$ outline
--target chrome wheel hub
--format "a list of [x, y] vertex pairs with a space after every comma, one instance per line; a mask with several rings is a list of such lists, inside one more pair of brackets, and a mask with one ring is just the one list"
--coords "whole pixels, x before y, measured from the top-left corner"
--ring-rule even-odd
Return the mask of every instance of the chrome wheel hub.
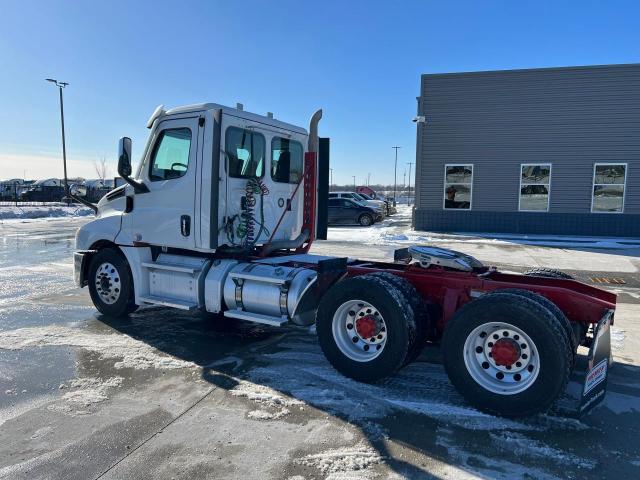
[[332, 330], [334, 339], [340, 351], [350, 359], [360, 362], [368, 362], [379, 356], [383, 352], [387, 337], [386, 325], [380, 312], [370, 303], [360, 300], [349, 300], [341, 305], [333, 315]]
[[540, 370], [540, 361], [536, 346], [528, 335], [518, 327], [502, 322], [490, 322], [482, 325], [473, 330], [466, 339], [464, 346], [464, 359], [467, 370], [471, 376], [480, 386], [494, 393], [505, 395], [511, 395], [519, 393], [527, 389], [535, 382]]
[[97, 293], [102, 301], [107, 304], [113, 304], [119, 299], [121, 287], [120, 279], [118, 271], [111, 263], [105, 262], [98, 267], [95, 277], [95, 284]]

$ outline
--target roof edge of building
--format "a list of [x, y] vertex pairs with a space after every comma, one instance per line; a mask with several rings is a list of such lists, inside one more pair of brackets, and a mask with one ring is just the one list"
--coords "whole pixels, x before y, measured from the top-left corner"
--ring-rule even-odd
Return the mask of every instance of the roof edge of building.
[[602, 69], [609, 68], [625, 68], [640, 67], [640, 63], [624, 63], [620, 64], [609, 64], [587, 65], [565, 66], [543, 67], [522, 68], [512, 69], [483, 70], [473, 71], [444, 72], [432, 73], [425, 73], [421, 74], [421, 78], [428, 77], [439, 77], [465, 75], [475, 75], [514, 73], [534, 72], [545, 71], [557, 71], [580, 70]]

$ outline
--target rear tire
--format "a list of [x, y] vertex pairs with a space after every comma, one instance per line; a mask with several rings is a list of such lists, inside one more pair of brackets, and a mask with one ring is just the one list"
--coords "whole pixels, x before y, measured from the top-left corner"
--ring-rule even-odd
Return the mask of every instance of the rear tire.
[[524, 296], [511, 293], [495, 292], [483, 296], [464, 305], [447, 324], [442, 341], [444, 365], [450, 380], [467, 401], [482, 410], [494, 414], [510, 417], [524, 416], [547, 411], [564, 390], [568, 381], [572, 363], [571, 346], [563, 328], [553, 313], [538, 302]]
[[358, 218], [358, 223], [362, 226], [369, 226], [373, 224], [373, 219], [371, 215], [367, 214], [363, 214]]
[[556, 269], [542, 268], [535, 268], [524, 271], [524, 275], [529, 276], [543, 277], [547, 278], [566, 279], [573, 280], [574, 277], [566, 273]]
[[114, 317], [125, 316], [138, 308], [134, 301], [134, 292], [132, 276], [127, 262], [123, 255], [117, 250], [110, 248], [99, 250], [92, 258], [89, 268], [88, 285], [91, 298], [94, 305], [102, 314]]
[[[334, 368], [345, 376], [364, 382], [374, 382], [393, 374], [404, 365], [410, 348], [414, 342], [416, 328], [413, 309], [401, 291], [392, 284], [380, 278], [364, 275], [343, 280], [334, 285], [323, 297], [318, 308], [316, 329], [320, 345], [325, 355]], [[358, 326], [359, 318], [363, 324]]]
[[428, 312], [424, 302], [414, 286], [407, 280], [401, 277], [388, 272], [381, 271], [365, 275], [368, 277], [375, 277], [380, 278], [389, 283], [400, 290], [413, 309], [415, 317], [416, 331], [415, 338], [410, 347], [405, 361], [405, 365], [410, 363], [415, 360], [419, 356], [426, 344], [428, 334], [429, 320]]
[[549, 310], [556, 318], [559, 323], [562, 327], [569, 341], [574, 359], [577, 351], [578, 342], [570, 322], [562, 311], [557, 305], [547, 298], [537, 293], [521, 289], [506, 289], [498, 291], [501, 293], [509, 293], [525, 297], [535, 301]]

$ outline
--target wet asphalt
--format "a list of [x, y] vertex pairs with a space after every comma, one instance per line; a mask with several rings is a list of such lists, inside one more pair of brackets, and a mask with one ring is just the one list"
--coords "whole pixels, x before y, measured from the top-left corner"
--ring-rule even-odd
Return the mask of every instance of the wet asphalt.
[[[449, 384], [435, 347], [427, 348], [419, 360], [382, 385], [362, 385], [340, 376], [323, 359], [312, 329], [292, 327], [280, 329], [233, 321], [199, 313], [183, 313], [159, 307], [141, 310], [125, 320], [100, 316], [91, 305], [87, 291], [73, 286], [71, 263], [74, 233], [86, 218], [0, 223], [0, 478], [272, 478], [277, 479], [384, 478], [640, 478], [640, 358], [638, 347], [636, 273], [626, 273], [625, 300], [617, 326], [614, 354], [619, 362], [611, 373], [610, 390], [605, 404], [580, 421], [556, 413], [515, 421], [486, 415], [471, 409]], [[326, 242], [318, 251], [358, 249], [348, 242]], [[586, 278], [603, 272], [576, 271]], [[386, 255], [392, 247], [374, 247]]]

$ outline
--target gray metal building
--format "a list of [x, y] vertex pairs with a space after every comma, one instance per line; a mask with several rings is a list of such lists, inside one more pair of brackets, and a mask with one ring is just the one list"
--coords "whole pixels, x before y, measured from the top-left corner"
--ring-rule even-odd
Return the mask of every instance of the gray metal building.
[[640, 237], [640, 64], [616, 65], [422, 75], [417, 114], [427, 119], [417, 127], [415, 228], [422, 230], [443, 231], [613, 236]]

